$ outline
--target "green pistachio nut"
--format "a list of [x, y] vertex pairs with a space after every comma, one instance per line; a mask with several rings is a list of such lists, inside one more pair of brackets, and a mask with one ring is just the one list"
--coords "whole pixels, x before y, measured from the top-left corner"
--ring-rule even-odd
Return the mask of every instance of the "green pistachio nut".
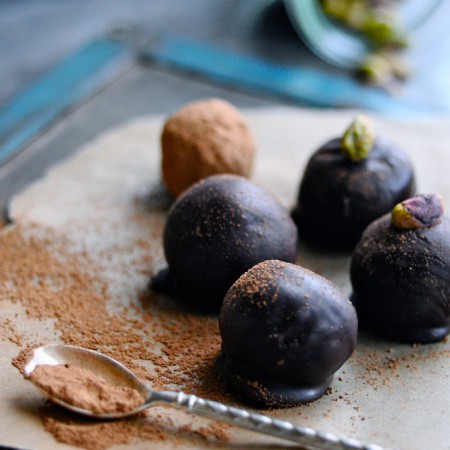
[[444, 214], [444, 204], [442, 196], [435, 194], [424, 194], [415, 196], [396, 205], [391, 212], [391, 222], [396, 228], [403, 229], [413, 229], [424, 228], [434, 226], [441, 222]]
[[367, 19], [367, 16], [369, 13], [367, 6], [360, 2], [352, 2], [350, 7], [348, 7], [344, 23], [349, 27], [355, 30], [361, 30], [363, 26]]
[[391, 49], [384, 49], [367, 55], [357, 70], [357, 75], [363, 80], [370, 83], [382, 86], [386, 85], [394, 79], [405, 80], [411, 73], [411, 67], [398, 51]]
[[403, 47], [407, 46], [407, 39], [405, 35], [394, 22], [392, 18], [388, 17], [376, 16], [368, 17], [361, 30], [373, 45], [378, 48], [388, 46]]
[[346, 157], [348, 159], [352, 161], [357, 162], [364, 160], [368, 156], [374, 145], [375, 139], [375, 133], [372, 124], [368, 118], [363, 115], [358, 115], [345, 132], [341, 141], [341, 151]]
[[363, 60], [360, 66], [357, 71], [357, 75], [365, 81], [375, 84], [379, 85], [383, 85], [387, 83], [393, 75], [392, 71], [393, 69], [390, 60], [384, 56], [384, 54], [375, 53], [371, 53]]
[[321, 5], [325, 13], [330, 17], [337, 20], [345, 21], [346, 16], [349, 4], [348, 0], [321, 0]]

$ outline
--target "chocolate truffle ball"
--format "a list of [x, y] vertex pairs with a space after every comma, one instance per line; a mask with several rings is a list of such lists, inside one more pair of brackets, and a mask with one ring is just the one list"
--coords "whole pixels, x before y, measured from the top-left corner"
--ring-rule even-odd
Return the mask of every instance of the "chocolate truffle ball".
[[395, 204], [413, 195], [415, 188], [413, 168], [406, 154], [401, 150], [382, 138], [375, 138], [370, 124], [364, 117], [358, 117], [352, 124], [343, 137], [331, 140], [314, 153], [308, 162], [300, 185], [297, 204], [293, 212], [293, 217], [299, 228], [299, 237], [315, 246], [327, 249], [336, 249], [351, 250], [356, 244], [367, 225], [393, 208]]
[[440, 198], [434, 194], [414, 197], [396, 206], [391, 215], [387, 214], [372, 223], [365, 231], [352, 256], [351, 269], [351, 279], [353, 287], [352, 301], [356, 308], [362, 326], [387, 339], [403, 342], [416, 342], [427, 343], [441, 340], [449, 333], [450, 323], [450, 219], [442, 215], [442, 207]]
[[249, 177], [252, 169], [255, 152], [255, 144], [249, 128], [241, 114], [230, 103], [217, 99], [212, 99], [189, 104], [177, 112], [168, 119], [164, 126], [161, 139], [162, 151], [162, 172], [164, 181], [169, 192], [176, 197], [193, 184], [203, 178], [216, 174], [229, 173]]
[[280, 261], [270, 260], [256, 265], [238, 279], [226, 294], [219, 318], [219, 326], [222, 339], [222, 350], [219, 360], [219, 371], [227, 383], [243, 396], [252, 402], [266, 406], [291, 406], [316, 400], [324, 394], [331, 382], [334, 373], [348, 358], [356, 347], [357, 331], [357, 317], [353, 306], [346, 296], [328, 280], [302, 267]]
[[293, 263], [296, 259], [297, 231], [288, 211], [266, 190], [241, 177], [232, 175], [217, 175], [202, 180], [187, 190], [174, 204], [169, 212], [163, 235], [163, 245], [170, 273], [181, 291], [185, 293], [192, 304], [197, 305], [205, 309], [218, 310], [228, 289], [239, 276], [254, 265], [262, 261], [275, 258]]

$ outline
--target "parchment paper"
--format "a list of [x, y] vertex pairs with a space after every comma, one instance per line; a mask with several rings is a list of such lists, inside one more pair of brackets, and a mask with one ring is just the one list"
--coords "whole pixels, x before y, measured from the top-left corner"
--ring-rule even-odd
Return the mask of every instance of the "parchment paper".
[[[98, 256], [111, 287], [112, 303], [135, 303], [137, 294], [148, 282], [148, 278], [132, 270], [133, 255], [119, 254], [111, 260], [101, 260], [102, 250], [109, 247], [125, 248], [132, 239], [150, 239], [149, 222], [129, 219], [144, 214], [142, 206], [148, 197], [160, 198], [160, 206], [144, 212], [163, 218], [167, 200], [160, 182], [159, 163], [160, 159], [159, 138], [163, 117], [143, 117], [108, 132], [69, 160], [51, 169], [46, 177], [28, 188], [11, 201], [10, 216], [16, 223], [45, 225], [52, 228], [63, 237]], [[390, 343], [361, 335], [356, 352], [337, 374], [333, 383], [333, 396], [326, 396], [311, 405], [276, 412], [276, 416], [301, 424], [393, 448], [450, 450], [450, 423], [448, 416], [450, 393], [448, 386], [450, 374], [450, 342], [417, 347]], [[275, 193], [289, 209], [294, 203], [302, 170], [310, 154], [327, 139], [340, 135], [354, 114], [350, 112], [328, 112], [282, 108], [266, 110], [243, 111], [256, 137], [259, 150], [253, 180]], [[34, 342], [55, 342], [55, 331], [51, 320], [43, 322], [27, 318], [20, 306], [0, 296], [0, 318], [9, 319], [22, 337], [21, 346], [4, 337], [0, 342], [0, 444], [35, 449], [56, 449], [69, 447], [58, 443], [43, 428], [40, 422], [38, 408], [43, 401], [42, 395], [11, 366], [11, 359], [17, 355], [23, 345]], [[438, 192], [450, 203], [450, 127], [448, 121], [396, 122], [374, 118], [379, 132], [390, 138], [409, 153], [415, 167], [420, 192]], [[299, 263], [327, 277], [349, 294], [351, 290], [348, 276], [349, 256], [324, 254], [301, 247], [299, 251]], [[216, 448], [266, 445], [279, 442], [248, 432], [236, 430], [231, 443]], [[154, 271], [165, 264], [160, 242], [154, 242]], [[384, 364], [386, 370], [382, 373], [362, 363], [367, 356]], [[148, 443], [134, 443], [130, 448], [148, 448]], [[172, 411], [171, 416], [186, 422], [186, 417]], [[400, 363], [390, 369], [389, 358], [394, 358]], [[157, 448], [169, 448], [162, 442]]]

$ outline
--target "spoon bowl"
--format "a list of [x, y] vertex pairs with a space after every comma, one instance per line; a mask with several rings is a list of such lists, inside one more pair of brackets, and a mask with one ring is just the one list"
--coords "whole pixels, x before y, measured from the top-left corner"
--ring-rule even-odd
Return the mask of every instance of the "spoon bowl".
[[313, 448], [327, 450], [384, 450], [379, 445], [365, 444], [359, 441], [316, 430], [241, 409], [227, 406], [221, 403], [200, 398], [194, 395], [181, 392], [160, 392], [151, 390], [144, 384], [127, 368], [112, 358], [95, 351], [68, 345], [49, 345], [35, 349], [24, 367], [24, 375], [33, 382], [32, 373], [39, 365], [46, 365], [55, 366], [68, 364], [91, 372], [103, 378], [112, 385], [135, 389], [142, 397], [144, 402], [131, 410], [109, 413], [99, 413], [84, 409], [69, 403], [36, 385], [51, 400], [61, 406], [80, 414], [99, 419], [116, 419], [132, 415], [156, 405], [170, 405], [186, 411], [233, 424], [237, 426], [298, 443]]
[[113, 385], [131, 388], [138, 392], [145, 400], [143, 404], [128, 411], [109, 413], [95, 413], [89, 410], [70, 404], [58, 397], [36, 385], [50, 400], [72, 411], [88, 416], [103, 419], [115, 419], [133, 415], [147, 408], [146, 401], [148, 401], [151, 395], [151, 391], [128, 369], [117, 361], [105, 355], [95, 351], [79, 347], [67, 345], [50, 345], [36, 348], [27, 363], [24, 368], [24, 374], [28, 379], [37, 366], [42, 365], [49, 365], [53, 366], [66, 364], [90, 371], [100, 376]]

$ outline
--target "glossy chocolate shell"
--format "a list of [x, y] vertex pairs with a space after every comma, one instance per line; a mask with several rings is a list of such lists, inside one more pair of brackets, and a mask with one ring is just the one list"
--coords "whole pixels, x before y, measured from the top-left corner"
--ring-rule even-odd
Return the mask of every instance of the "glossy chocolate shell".
[[218, 311], [226, 292], [238, 277], [257, 263], [269, 259], [278, 259], [292, 263], [296, 260], [297, 234], [296, 227], [287, 210], [267, 191], [242, 177], [231, 175], [219, 175], [204, 179], [187, 190], [175, 203], [169, 212], [163, 235], [164, 249], [170, 272], [179, 287], [186, 295], [189, 302], [204, 309]]
[[334, 373], [347, 359], [355, 348], [357, 335], [357, 320], [355, 310], [348, 298], [332, 283], [320, 276], [299, 266], [272, 260], [258, 264], [238, 279], [226, 295], [219, 318], [219, 326], [222, 339], [222, 351], [219, 361], [219, 371], [226, 382], [246, 399], [263, 406], [291, 406], [316, 400], [324, 394], [331, 382]]
[[372, 150], [364, 161], [350, 162], [341, 152], [341, 139], [334, 139], [326, 144], [313, 154], [306, 167], [300, 186], [297, 204], [292, 214], [299, 230], [299, 237], [316, 246], [328, 249], [352, 249], [359, 239], [363, 231], [371, 222], [392, 209], [397, 203], [411, 196], [416, 188], [412, 166], [406, 154], [400, 149], [394, 147], [387, 141], [377, 139]]
[[353, 253], [351, 267], [351, 279], [353, 287], [352, 301], [356, 308], [362, 326], [381, 336], [395, 341], [428, 343], [441, 340], [449, 333], [450, 325], [450, 219], [445, 216], [440, 224], [429, 227], [414, 229], [399, 229], [391, 224], [391, 217], [389, 213], [371, 224], [364, 233]]

